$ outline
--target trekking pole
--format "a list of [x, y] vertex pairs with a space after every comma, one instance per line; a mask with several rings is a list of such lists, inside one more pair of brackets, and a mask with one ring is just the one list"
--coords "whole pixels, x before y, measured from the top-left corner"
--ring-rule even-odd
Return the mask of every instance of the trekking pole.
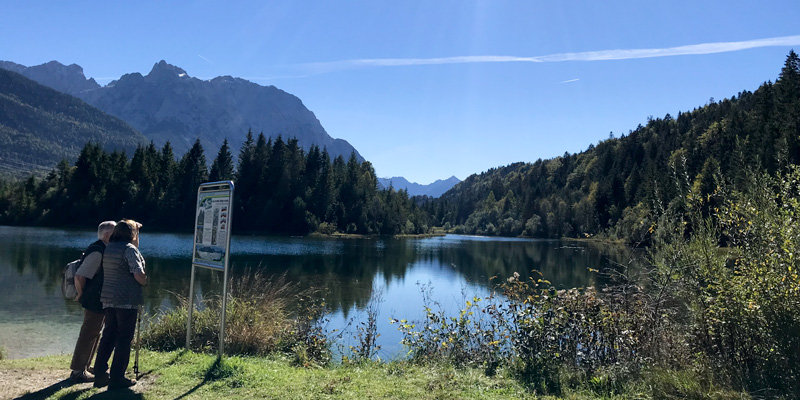
[[140, 339], [141, 331], [141, 322], [142, 306], [139, 306], [137, 312], [137, 317], [136, 340], [136, 349], [134, 367], [134, 372], [136, 379], [139, 379], [139, 352], [141, 345], [141, 337]]

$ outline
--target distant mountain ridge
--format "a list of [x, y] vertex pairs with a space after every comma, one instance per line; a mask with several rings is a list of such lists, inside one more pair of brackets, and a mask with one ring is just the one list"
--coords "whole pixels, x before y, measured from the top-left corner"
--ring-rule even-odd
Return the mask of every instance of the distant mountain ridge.
[[56, 61], [51, 61], [47, 63], [36, 66], [29, 67], [8, 61], [0, 61], [0, 68], [6, 69], [20, 74], [41, 84], [49, 87], [63, 93], [73, 94], [78, 92], [97, 89], [101, 87], [93, 78], [86, 79], [82, 67], [75, 64], [68, 65], [64, 65]]
[[312, 112], [305, 107], [299, 98], [273, 86], [263, 86], [238, 78], [223, 76], [206, 81], [191, 77], [182, 69], [162, 60], [146, 75], [135, 73], [126, 74], [105, 86], [100, 86], [92, 79], [85, 78], [81, 67], [74, 64], [66, 66], [55, 61], [32, 67], [0, 61], [0, 66], [20, 73], [43, 84], [77, 97], [98, 108], [127, 122], [159, 146], [170, 140], [177, 155], [183, 154], [199, 138], [210, 159], [222, 145], [223, 140], [227, 138], [232, 149], [238, 152], [249, 130], [274, 138], [280, 135], [286, 140], [296, 136], [301, 147], [308, 149], [312, 144], [327, 149], [333, 158], [340, 154], [346, 159], [354, 151], [359, 161], [364, 159], [354, 147], [344, 140], [330, 137]]
[[409, 196], [425, 195], [431, 197], [439, 197], [461, 181], [453, 175], [449, 178], [444, 180], [437, 180], [430, 184], [424, 185], [409, 181], [402, 177], [378, 178], [379, 184], [384, 188], [391, 186], [397, 190], [404, 189], [408, 191]]
[[0, 173], [20, 177], [25, 176], [35, 171], [43, 172], [53, 167], [63, 158], [73, 161], [87, 142], [93, 142], [110, 152], [114, 150], [126, 151], [130, 156], [137, 146], [149, 142], [146, 138], [125, 122], [99, 110], [74, 97], [47, 87], [10, 70], [0, 68]]

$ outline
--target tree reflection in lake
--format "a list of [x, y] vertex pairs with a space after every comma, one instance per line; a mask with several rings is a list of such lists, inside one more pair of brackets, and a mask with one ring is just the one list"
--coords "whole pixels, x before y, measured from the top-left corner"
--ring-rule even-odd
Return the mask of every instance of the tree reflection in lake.
[[[385, 300], [383, 322], [391, 316], [412, 318], [422, 311], [418, 283], [431, 283], [437, 300], [461, 299], [463, 290], [488, 294], [492, 286], [490, 278], [504, 279], [516, 272], [526, 278], [532, 270], [538, 270], [557, 287], [569, 288], [596, 284], [600, 277], [588, 269], [601, 270], [615, 263], [627, 263], [631, 255], [627, 249], [573, 242], [449, 236], [418, 239], [368, 238], [358, 239], [237, 236], [231, 239], [231, 275], [234, 282], [237, 276], [257, 269], [267, 276], [285, 274], [290, 282], [295, 282], [302, 288], [317, 287], [340, 325], [351, 316], [358, 318], [376, 290], [381, 290]], [[8, 348], [9, 325], [27, 323], [38, 318], [57, 329], [58, 324], [80, 322], [81, 309], [77, 303], [63, 298], [59, 287], [64, 265], [77, 257], [94, 238], [94, 232], [35, 228], [0, 227], [0, 288], [4, 294], [0, 301], [0, 344]], [[150, 283], [145, 292], [145, 307], [150, 311], [173, 307], [176, 303], [175, 294], [186, 296], [189, 290], [192, 241], [191, 235], [159, 234], [142, 231], [141, 250], [146, 259]], [[197, 297], [221, 293], [223, 276], [220, 272], [199, 268], [195, 284]], [[78, 330], [60, 329], [63, 336], [56, 339], [73, 343]], [[63, 348], [63, 352], [71, 351], [69, 344]], [[397, 335], [387, 334], [388, 341]]]

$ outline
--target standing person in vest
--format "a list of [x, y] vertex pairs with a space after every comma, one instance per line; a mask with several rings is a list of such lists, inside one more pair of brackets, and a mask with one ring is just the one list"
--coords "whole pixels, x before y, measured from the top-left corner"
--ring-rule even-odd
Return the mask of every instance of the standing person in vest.
[[75, 276], [75, 285], [77, 292], [77, 299], [85, 309], [83, 322], [75, 348], [70, 367], [72, 371], [70, 377], [73, 382], [78, 383], [90, 382], [94, 381], [94, 376], [86, 370], [90, 367], [104, 321], [104, 314], [100, 299], [100, 292], [102, 288], [103, 280], [102, 260], [104, 251], [116, 224], [114, 221], [104, 221], [98, 226], [97, 235], [99, 239], [87, 247], [83, 254], [80, 266], [77, 270]]
[[[147, 284], [147, 277], [145, 273], [145, 262], [138, 249], [140, 224], [134, 220], [124, 219], [117, 223], [104, 253], [103, 263], [104, 273], [104, 281], [101, 294], [101, 299], [105, 315], [105, 325], [94, 365], [95, 376], [94, 387], [108, 386], [110, 390], [129, 387], [136, 384], [135, 380], [127, 379], [124, 375], [129, 363], [131, 344], [135, 331], [138, 307], [143, 304], [143, 286]], [[113, 350], [114, 355], [109, 374], [108, 363]]]

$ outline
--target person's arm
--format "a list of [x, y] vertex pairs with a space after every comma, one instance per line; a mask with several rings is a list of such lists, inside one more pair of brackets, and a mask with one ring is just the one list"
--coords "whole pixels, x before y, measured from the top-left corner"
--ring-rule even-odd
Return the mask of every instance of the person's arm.
[[134, 237], [131, 243], [132, 244], [138, 249], [139, 247], [139, 230], [141, 229], [142, 225], [141, 223], [136, 223], [137, 227], [136, 226], [136, 230], [134, 233]]
[[129, 267], [129, 271], [140, 285], [145, 286], [148, 281], [145, 272], [145, 262], [137, 247], [129, 246], [126, 250], [124, 255]]
[[86, 278], [82, 276], [76, 274], [74, 277], [74, 282], [77, 293], [77, 295], [75, 299], [76, 301], [80, 300], [86, 281]]
[[136, 271], [133, 275], [136, 280], [139, 284], [143, 286], [147, 285], [147, 278], [146, 274], [142, 272]]
[[102, 253], [97, 251], [93, 251], [84, 258], [74, 277], [74, 280], [77, 293], [75, 300], [79, 300], [86, 285], [86, 279], [92, 279], [102, 263]]

